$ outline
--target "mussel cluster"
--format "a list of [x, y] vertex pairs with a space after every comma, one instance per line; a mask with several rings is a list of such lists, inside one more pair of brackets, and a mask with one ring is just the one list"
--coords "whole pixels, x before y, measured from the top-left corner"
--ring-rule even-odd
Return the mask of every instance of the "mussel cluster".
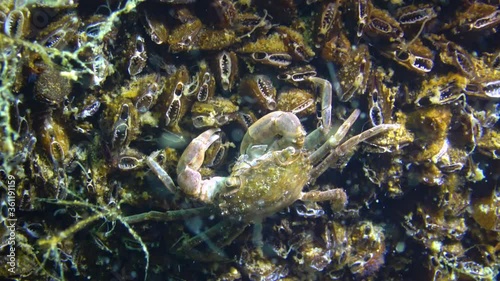
[[[34, 280], [312, 280], [496, 280], [500, 267], [500, 70], [500, 2], [493, 0], [426, 1], [348, 0], [83, 0], [6, 0], [0, 2], [0, 195], [1, 277]], [[225, 219], [216, 213], [183, 220], [183, 210], [201, 207], [200, 212], [214, 212], [207, 206], [165, 189], [146, 164], [146, 157], [154, 152], [159, 164], [175, 179], [177, 162], [188, 142], [207, 128], [221, 128], [221, 137], [208, 149], [201, 172], [205, 177], [228, 173], [230, 160], [237, 157], [238, 145], [249, 126], [267, 113], [278, 110], [295, 113], [309, 132], [316, 128], [319, 95], [307, 78], [315, 76], [327, 79], [333, 84], [332, 119], [341, 124], [353, 109], [361, 109], [363, 122], [353, 130], [357, 132], [382, 124], [400, 124], [398, 128], [366, 141], [345, 168], [327, 172], [305, 190], [343, 188], [348, 197], [348, 204], [298, 202], [258, 224], [235, 232], [239, 234], [229, 246], [207, 239], [191, 253], [172, 251], [180, 240], [198, 234]], [[15, 209], [15, 235], [9, 227], [10, 207]], [[15, 249], [15, 266], [9, 265], [11, 249]], [[164, 215], [136, 217], [146, 212]]]

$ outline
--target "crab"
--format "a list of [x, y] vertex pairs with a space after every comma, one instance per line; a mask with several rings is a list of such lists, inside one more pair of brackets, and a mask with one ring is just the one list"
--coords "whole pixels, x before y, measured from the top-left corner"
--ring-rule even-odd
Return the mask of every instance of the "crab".
[[[319, 201], [338, 200], [338, 190], [314, 191], [302, 191], [305, 186], [314, 182], [329, 167], [338, 168], [346, 164], [360, 143], [378, 134], [399, 127], [394, 124], [380, 124], [344, 141], [345, 136], [360, 114], [360, 110], [355, 109], [337, 130], [331, 128], [329, 118], [324, 115], [318, 128], [307, 134], [298, 117], [291, 112], [275, 111], [262, 117], [249, 127], [240, 145], [240, 155], [234, 164], [230, 175], [226, 177], [216, 176], [204, 179], [199, 171], [204, 161], [205, 153], [213, 143], [220, 138], [220, 128], [208, 129], [191, 141], [180, 158], [177, 167], [177, 182], [181, 191], [187, 196], [214, 206], [218, 213], [227, 220], [215, 226], [223, 231], [222, 241], [216, 245], [228, 245], [235, 236], [227, 232], [230, 227], [241, 223], [245, 225], [260, 222], [267, 217], [291, 205], [298, 200], [318, 202]], [[154, 160], [155, 153], [146, 158], [146, 162], [170, 190], [175, 191], [176, 187], [173, 181]], [[187, 251], [210, 238], [216, 236], [217, 230], [211, 229], [205, 233], [182, 242], [178, 250]], [[313, 77], [309, 79], [317, 84], [322, 95], [331, 95], [331, 86], [328, 81], [317, 77]], [[331, 99], [322, 97], [322, 111], [330, 113]]]

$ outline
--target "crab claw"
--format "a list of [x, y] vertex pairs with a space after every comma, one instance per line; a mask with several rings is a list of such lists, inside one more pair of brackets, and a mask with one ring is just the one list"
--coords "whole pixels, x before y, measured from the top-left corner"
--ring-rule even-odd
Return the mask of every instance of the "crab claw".
[[[256, 144], [277, 145], [276, 149], [282, 149], [291, 146], [298, 148], [302, 148], [306, 133], [301, 124], [297, 116], [290, 112], [274, 111], [264, 116], [249, 127], [248, 130], [243, 139], [240, 146], [240, 154], [248, 154], [247, 150]], [[282, 138], [277, 143], [273, 143], [278, 137]], [[272, 150], [272, 148], [267, 147], [267, 150]]]
[[191, 142], [184, 151], [179, 160], [177, 167], [177, 180], [180, 187], [185, 194], [205, 202], [211, 202], [216, 193], [225, 185], [226, 181], [225, 177], [213, 177], [204, 181], [201, 175], [198, 171], [202, 165], [205, 157], [205, 153], [214, 142], [220, 138], [218, 133], [221, 129], [209, 129], [191, 141]]

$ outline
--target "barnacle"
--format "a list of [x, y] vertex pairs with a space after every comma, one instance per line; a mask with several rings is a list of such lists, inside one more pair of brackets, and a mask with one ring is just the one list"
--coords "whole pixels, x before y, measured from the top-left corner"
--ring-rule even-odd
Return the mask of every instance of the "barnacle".
[[412, 40], [412, 42], [399, 44], [394, 47], [395, 50], [384, 54], [395, 60], [399, 64], [405, 67], [418, 73], [427, 73], [431, 71], [434, 66], [434, 59], [432, 51], [428, 48], [424, 46], [420, 40]]
[[427, 21], [437, 16], [432, 6], [428, 5], [416, 6], [411, 5], [402, 8], [398, 10], [398, 15], [397, 19], [401, 25], [410, 25], [419, 24], [423, 22]]
[[2, 22], [3, 24], [3, 30], [6, 35], [15, 38], [20, 38], [24, 37], [28, 34], [29, 30], [29, 26], [28, 21], [29, 23], [30, 14], [29, 10], [21, 9], [14, 9], [7, 14]]
[[404, 33], [401, 27], [399, 22], [390, 15], [387, 11], [379, 9], [375, 7], [371, 7], [369, 15], [366, 21], [366, 25], [363, 30], [366, 35], [375, 37], [379, 36], [391, 42], [398, 41], [402, 38]]
[[196, 101], [193, 105], [191, 109], [193, 125], [198, 128], [211, 127], [218, 127], [224, 125], [237, 118], [238, 106], [229, 100], [222, 97], [215, 97], [206, 101]]
[[338, 64], [343, 65], [351, 59], [351, 47], [352, 49], [351, 43], [347, 37], [346, 33], [340, 29], [330, 32], [330, 35], [325, 41], [322, 49], [321, 56], [328, 61], [332, 61]]
[[135, 40], [135, 44], [134, 45], [135, 47], [132, 55], [129, 62], [128, 67], [128, 73], [132, 76], [134, 76], [142, 72], [142, 71], [146, 64], [147, 60], [147, 54], [145, 48], [145, 44], [144, 40], [141, 36], [137, 36]]
[[228, 52], [224, 51], [219, 53], [216, 58], [214, 62], [216, 71], [216, 75], [218, 76], [218, 81], [220, 81], [221, 86], [224, 91], [230, 91], [234, 85], [235, 81], [238, 76], [238, 60], [236, 54], [233, 52]]
[[475, 221], [484, 229], [496, 231], [500, 231], [500, 222], [498, 216], [499, 211], [500, 213], [500, 200], [498, 192], [497, 187], [489, 195], [484, 197], [475, 199], [472, 204], [472, 215]]
[[250, 55], [253, 60], [259, 63], [275, 66], [280, 67], [285, 67], [291, 64], [292, 60], [292, 58], [289, 54], [285, 53], [273, 53], [259, 52], [255, 52]]
[[288, 53], [288, 49], [285, 43], [281, 34], [277, 32], [274, 32], [266, 36], [258, 38], [255, 42], [250, 42], [246, 44], [237, 50], [240, 53]]
[[467, 85], [467, 79], [460, 75], [451, 73], [445, 76], [432, 77], [425, 82], [419, 92], [417, 93], [415, 102], [417, 105], [421, 103], [423, 104], [427, 103], [438, 104], [445, 104], [457, 101], [464, 96], [464, 90]]
[[302, 82], [307, 81], [308, 78], [316, 76], [317, 74], [316, 70], [310, 65], [304, 65], [306, 66], [301, 66], [290, 68], [285, 71], [284, 71], [278, 75], [277, 76], [278, 79], [283, 80], [289, 82], [293, 84], [297, 84]]
[[324, 4], [321, 14], [321, 16], [318, 21], [317, 25], [318, 32], [317, 30], [316, 40], [318, 43], [322, 43], [329, 33], [333, 28], [336, 22], [339, 11], [339, 3], [330, 3], [332, 2]]
[[339, 71], [338, 75], [340, 82], [341, 91], [338, 91], [337, 94], [342, 101], [347, 101], [351, 99], [355, 94], [362, 95], [365, 91], [368, 84], [370, 74], [371, 62], [369, 55], [368, 49], [366, 45], [361, 45], [352, 55], [350, 59]]
[[152, 41], [157, 44], [162, 44], [168, 41], [169, 30], [166, 24], [162, 19], [161, 15], [160, 15], [154, 11], [144, 11], [144, 25]]
[[54, 163], [62, 164], [64, 160], [68, 157], [69, 147], [70, 146], [69, 137], [66, 132], [63, 126], [49, 117], [44, 120], [40, 128], [39, 135], [39, 139], [41, 144]]
[[438, 156], [443, 146], [446, 146], [446, 140], [452, 115], [449, 109], [444, 107], [432, 107], [427, 109], [419, 110], [410, 114], [407, 121], [407, 126], [409, 130], [415, 133], [415, 138], [425, 143], [421, 145], [422, 149], [414, 156], [415, 161], [418, 162], [426, 161], [434, 158]]
[[486, 129], [480, 138], [477, 143], [478, 146], [478, 150], [482, 153], [491, 157], [497, 160], [500, 156], [500, 143], [499, 134], [498, 130], [492, 129]]
[[269, 77], [262, 75], [251, 75], [243, 78], [240, 84], [240, 92], [242, 95], [250, 97], [250, 99], [254, 99], [259, 105], [267, 110], [275, 110], [277, 105], [276, 100], [276, 90], [271, 81]]
[[164, 87], [158, 99], [154, 112], [160, 115], [159, 119], [163, 121], [165, 126], [178, 130], [178, 123], [187, 111], [190, 103], [190, 97], [188, 96], [189, 74], [185, 67], [181, 67], [172, 75], [166, 80], [166, 87]]
[[457, 14], [455, 26], [452, 30], [452, 32], [457, 34], [471, 32], [479, 32], [489, 28], [495, 28], [500, 22], [500, 15], [497, 8], [495, 6], [479, 2], [475, 2], [466, 9], [461, 11], [457, 12]]
[[314, 52], [305, 41], [303, 35], [294, 30], [283, 26], [276, 28], [281, 35], [288, 50], [288, 52], [295, 60], [302, 61], [306, 61], [306, 62], [310, 61], [315, 54]]
[[195, 91], [195, 95], [197, 100], [201, 102], [207, 101], [213, 97], [215, 93], [216, 84], [214, 75], [210, 71], [206, 62], [202, 61], [199, 66], [199, 70], [197, 79], [198, 83], [198, 87]]
[[293, 113], [299, 116], [306, 116], [314, 114], [315, 110], [315, 97], [310, 91], [297, 88], [290, 88], [282, 91], [278, 94], [277, 101], [277, 109], [283, 111], [288, 111]]
[[173, 29], [168, 36], [167, 41], [170, 47], [169, 47], [171, 52], [175, 53], [183, 51], [188, 51], [195, 48], [197, 41], [197, 37], [199, 33], [202, 28], [202, 22], [198, 19], [194, 19], [191, 21], [189, 21]]
[[75, 14], [71, 13], [65, 15], [56, 21], [52, 22], [48, 26], [41, 30], [38, 36], [40, 43], [41, 44], [47, 47], [60, 49], [64, 49], [69, 45], [75, 44], [77, 32], [78, 26], [79, 28], [78, 18]]

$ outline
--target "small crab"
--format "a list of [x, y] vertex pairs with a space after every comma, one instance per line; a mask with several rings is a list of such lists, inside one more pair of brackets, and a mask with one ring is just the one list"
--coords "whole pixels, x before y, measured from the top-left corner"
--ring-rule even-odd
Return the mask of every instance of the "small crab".
[[[177, 183], [184, 194], [203, 202], [214, 205], [221, 216], [229, 218], [230, 223], [220, 229], [227, 229], [229, 225], [258, 223], [267, 217], [289, 206], [297, 200], [310, 201], [322, 201], [339, 199], [337, 191], [332, 190], [303, 192], [303, 187], [313, 182], [330, 167], [338, 168], [344, 166], [359, 144], [369, 138], [391, 129], [395, 129], [399, 125], [389, 124], [380, 124], [345, 141], [343, 139], [360, 114], [360, 110], [355, 110], [336, 131], [330, 128], [329, 121], [322, 121], [317, 129], [307, 134], [298, 117], [291, 112], [275, 111], [264, 116], [250, 126], [240, 145], [240, 156], [236, 161], [229, 176], [225, 177], [216, 176], [204, 179], [199, 171], [203, 163], [206, 151], [219, 137], [220, 129], [209, 129], [198, 136], [189, 144], [181, 156], [177, 166]], [[163, 170], [158, 170], [159, 166], [154, 160], [155, 155], [151, 155], [145, 160], [170, 190], [176, 190], [173, 182]], [[331, 86], [328, 81], [316, 77], [310, 79], [318, 84], [322, 95], [331, 95]], [[202, 234], [205, 237], [188, 239], [179, 247], [183, 250], [189, 250], [207, 238], [209, 234]], [[215, 237], [215, 232], [208, 229], [210, 236]], [[223, 238], [229, 240], [234, 234]], [[329, 99], [321, 97], [322, 102]], [[329, 103], [325, 107], [332, 107]], [[227, 245], [229, 241], [221, 244]]]

